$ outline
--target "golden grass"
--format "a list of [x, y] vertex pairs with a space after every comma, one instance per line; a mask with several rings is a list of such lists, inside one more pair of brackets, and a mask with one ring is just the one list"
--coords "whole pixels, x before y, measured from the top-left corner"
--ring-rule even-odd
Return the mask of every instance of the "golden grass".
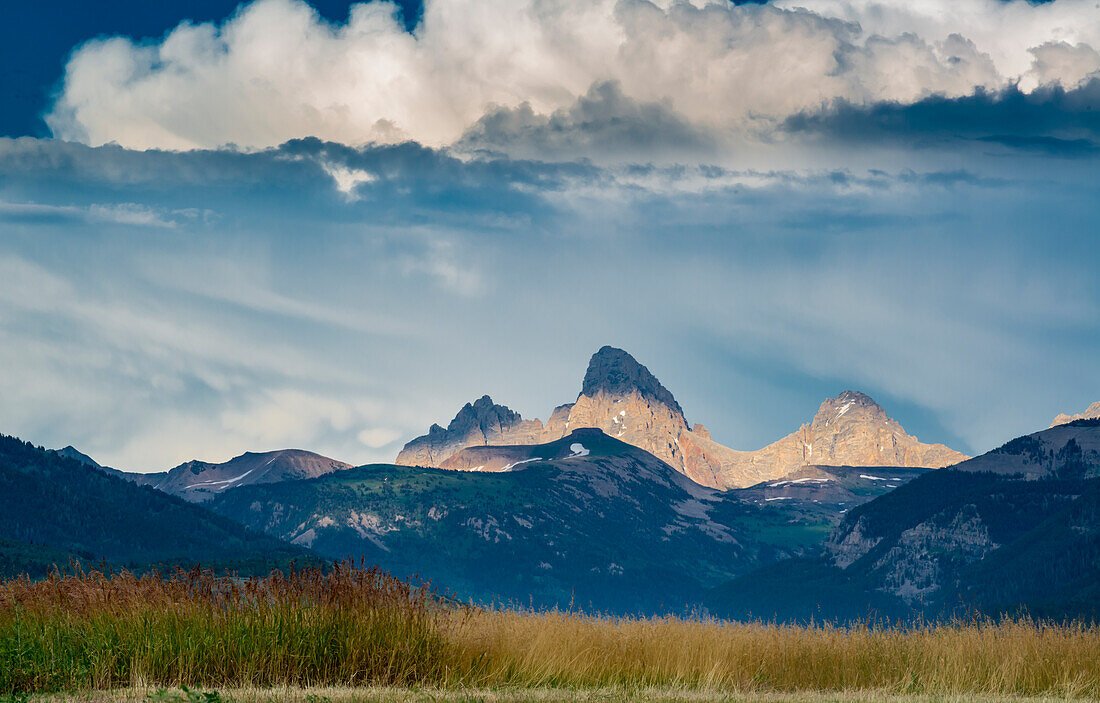
[[161, 576], [78, 574], [35, 583], [22, 579], [0, 585], [0, 694], [10, 693], [188, 685], [209, 690], [331, 686], [398, 686], [412, 695], [435, 690], [446, 700], [498, 700], [468, 696], [519, 696], [500, 700], [544, 700], [533, 696], [573, 696], [546, 700], [620, 700], [616, 696], [646, 700], [772, 700], [793, 700], [809, 691], [832, 692], [849, 701], [894, 696], [944, 696], [967, 700], [988, 696], [1100, 697], [1100, 627], [1057, 626], [1023, 620], [894, 629], [778, 626], [665, 619], [639, 620], [443, 607], [419, 591], [375, 571], [342, 566], [325, 575], [315, 571], [241, 581], [195, 572]]
[[1053, 626], [1028, 621], [928, 626], [904, 630], [889, 629], [781, 626], [660, 619], [646, 620], [588, 618], [559, 613], [539, 614], [477, 611], [451, 622], [447, 638], [455, 644], [459, 666], [453, 680], [483, 686], [673, 688], [718, 691], [884, 690], [898, 693], [1089, 696], [1100, 696], [1100, 629], [1087, 626]]
[[[564, 689], [557, 688], [511, 689], [399, 688], [371, 687], [361, 688], [328, 687], [324, 688], [301, 688], [225, 689], [218, 692], [218, 698], [225, 703], [484, 703], [671, 703], [1000, 703], [1086, 703], [1090, 700], [1059, 697], [1031, 697], [964, 695], [899, 695], [878, 691], [776, 693], [772, 692], [725, 692], [672, 689]], [[148, 688], [130, 688], [112, 691], [85, 691], [35, 695], [28, 700], [37, 703], [150, 703], [155, 702], [189, 703], [187, 695], [178, 690], [166, 691]]]

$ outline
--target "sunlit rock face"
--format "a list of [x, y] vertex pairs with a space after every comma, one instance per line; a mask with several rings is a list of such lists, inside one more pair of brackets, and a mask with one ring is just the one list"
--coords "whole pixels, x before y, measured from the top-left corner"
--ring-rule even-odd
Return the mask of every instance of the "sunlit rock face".
[[967, 456], [939, 444], [924, 444], [909, 434], [868, 396], [851, 390], [823, 402], [813, 420], [779, 441], [755, 451], [736, 451], [713, 440], [708, 429], [699, 423], [691, 426], [671, 392], [644, 366], [623, 350], [606, 346], [597, 351], [591, 359], [576, 402], [556, 407], [545, 426], [540, 420], [525, 420], [504, 406], [496, 405], [486, 396], [464, 407], [446, 429], [434, 424], [428, 434], [409, 442], [398, 456], [397, 464], [439, 467], [462, 448], [478, 446], [526, 445], [553, 441], [578, 428], [597, 428], [610, 436], [646, 450], [701, 485], [716, 488], [740, 488], [785, 476], [807, 465], [941, 467], [965, 460]]
[[517, 413], [505, 406], [494, 403], [486, 394], [472, 403], [467, 403], [456, 415], [445, 429], [437, 424], [430, 428], [428, 433], [409, 442], [398, 455], [395, 463], [399, 465], [438, 467], [452, 455], [464, 448], [472, 446], [536, 444], [543, 438], [543, 424], [538, 420], [525, 420]]
[[1067, 414], [1061, 413], [1057, 415], [1051, 423], [1050, 427], [1054, 427], [1060, 425], [1065, 424], [1079, 420], [1094, 419], [1100, 419], [1100, 400], [1088, 406], [1084, 412], [1075, 414]]

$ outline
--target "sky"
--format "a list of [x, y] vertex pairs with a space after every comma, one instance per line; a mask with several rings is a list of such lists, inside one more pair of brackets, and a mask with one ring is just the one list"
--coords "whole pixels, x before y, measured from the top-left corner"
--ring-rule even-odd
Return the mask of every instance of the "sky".
[[0, 305], [0, 430], [52, 448], [73, 444], [104, 464], [135, 471], [163, 470], [189, 459], [224, 460], [242, 452], [298, 447], [354, 463], [392, 460], [403, 443], [484, 393], [532, 418], [576, 397], [589, 355], [605, 343], [628, 349], [673, 392], [691, 422], [705, 423], [717, 442], [755, 450], [808, 422], [822, 400], [849, 388], [866, 391], [917, 437], [978, 454], [1100, 398], [1100, 8], [1095, 0], [810, 0], [736, 4], [718, 0], [429, 0], [424, 4], [198, 0], [188, 3], [30, 4], [0, 40]]

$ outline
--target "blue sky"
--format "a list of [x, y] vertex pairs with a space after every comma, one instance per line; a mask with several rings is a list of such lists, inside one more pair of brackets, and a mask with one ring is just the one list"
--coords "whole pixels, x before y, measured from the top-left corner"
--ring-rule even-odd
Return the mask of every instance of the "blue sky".
[[403, 442], [484, 392], [533, 418], [576, 396], [588, 356], [603, 343], [626, 347], [673, 391], [688, 416], [730, 447], [755, 449], [807, 422], [822, 399], [851, 387], [868, 392], [917, 437], [978, 453], [1100, 398], [1100, 246], [1100, 9], [1075, 0], [1048, 3], [837, 1], [737, 6], [716, 2], [434, 0], [412, 34], [403, 9], [387, 4], [310, 6], [296, 0], [262, 0], [239, 8], [213, 1], [99, 15], [24, 9], [28, 31], [5, 45], [4, 67], [17, 78], [0, 109], [7, 138], [0, 141], [0, 366], [0, 430], [51, 446], [75, 445], [119, 469], [158, 470], [191, 458], [224, 459], [243, 451], [298, 446], [354, 462], [391, 459]]
[[[7, 8], [6, 21], [0, 25], [0, 84], [5, 88], [0, 94], [0, 136], [49, 136], [49, 130], [41, 118], [49, 105], [70, 54], [79, 45], [102, 36], [123, 35], [138, 38], [159, 38], [183, 21], [204, 22], [222, 20], [236, 10], [236, 0], [187, 0], [168, 3], [131, 0], [116, 0], [108, 3], [79, 0], [54, 0], [48, 3], [15, 3]], [[321, 16], [333, 22], [346, 21], [350, 3], [346, 0], [317, 0], [313, 5]], [[414, 26], [420, 11], [420, 0], [402, 0], [399, 4], [407, 25]]]

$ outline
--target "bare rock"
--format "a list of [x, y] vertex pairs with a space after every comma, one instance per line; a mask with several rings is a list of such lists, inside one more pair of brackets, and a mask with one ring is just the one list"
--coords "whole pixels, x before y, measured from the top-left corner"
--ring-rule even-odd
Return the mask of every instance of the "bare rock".
[[703, 486], [724, 489], [746, 487], [786, 476], [807, 465], [928, 467], [937, 468], [961, 462], [969, 457], [940, 444], [925, 444], [905, 432], [874, 400], [860, 392], [848, 390], [822, 404], [813, 419], [793, 433], [757, 451], [738, 451], [717, 443], [703, 424], [689, 425], [674, 395], [644, 366], [623, 350], [605, 345], [591, 357], [577, 401], [555, 408], [545, 426], [538, 420], [524, 421], [519, 415], [485, 397], [463, 408], [446, 429], [435, 425], [428, 434], [409, 442], [397, 458], [397, 464], [439, 466], [460, 449], [473, 446], [537, 444], [554, 441], [579, 428], [597, 428], [610, 436], [645, 450]]
[[505, 406], [494, 403], [486, 394], [472, 403], [468, 403], [459, 411], [446, 428], [433, 423], [428, 433], [407, 443], [394, 462], [400, 465], [438, 467], [451, 456], [462, 449], [471, 446], [535, 444], [541, 440], [544, 429], [540, 420], [525, 420], [517, 413]]
[[1100, 419], [1100, 400], [1091, 404], [1083, 413], [1073, 414], [1060, 414], [1055, 417], [1050, 426], [1053, 427], [1065, 424], [1079, 420], [1094, 419]]

